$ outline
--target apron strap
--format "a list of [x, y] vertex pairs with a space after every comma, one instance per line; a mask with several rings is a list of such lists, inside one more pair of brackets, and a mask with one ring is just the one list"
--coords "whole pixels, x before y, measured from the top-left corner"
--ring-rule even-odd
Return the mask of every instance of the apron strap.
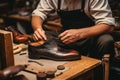
[[57, 11], [60, 11], [61, 4], [61, 0], [58, 0], [58, 7]]
[[84, 11], [85, 5], [85, 0], [82, 0], [82, 3], [81, 10]]

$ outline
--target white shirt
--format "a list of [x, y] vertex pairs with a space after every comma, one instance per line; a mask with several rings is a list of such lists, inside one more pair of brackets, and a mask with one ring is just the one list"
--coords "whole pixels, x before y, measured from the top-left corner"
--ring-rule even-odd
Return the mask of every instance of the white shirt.
[[[86, 14], [95, 21], [96, 24], [104, 23], [110, 25], [115, 25], [115, 21], [113, 17], [112, 16], [112, 12], [108, 3], [108, 0], [86, 0], [85, 5], [85, 9], [84, 9]], [[53, 10], [57, 10], [58, 8], [58, 0], [40, 0], [40, 1], [36, 9], [33, 11], [32, 16], [39, 16], [44, 20], [46, 19], [48, 14]], [[82, 0], [61, 0], [61, 8], [59, 9], [63, 10], [67, 10], [71, 11], [69, 10], [81, 9], [81, 6]]]

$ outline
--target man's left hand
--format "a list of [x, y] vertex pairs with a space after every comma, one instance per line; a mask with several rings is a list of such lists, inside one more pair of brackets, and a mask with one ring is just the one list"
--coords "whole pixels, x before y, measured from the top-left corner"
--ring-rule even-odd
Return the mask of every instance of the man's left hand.
[[59, 37], [62, 42], [66, 44], [68, 44], [78, 41], [80, 39], [80, 35], [78, 34], [80, 34], [78, 29], [70, 29], [68, 30], [67, 30], [60, 34]]

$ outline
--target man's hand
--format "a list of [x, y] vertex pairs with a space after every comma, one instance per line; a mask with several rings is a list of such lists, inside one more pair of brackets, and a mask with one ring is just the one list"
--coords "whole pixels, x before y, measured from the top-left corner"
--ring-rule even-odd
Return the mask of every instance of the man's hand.
[[45, 31], [43, 29], [39, 28], [35, 30], [33, 36], [34, 40], [36, 41], [43, 40], [47, 40], [47, 38], [45, 34]]
[[97, 24], [97, 25], [85, 28], [75, 29], [70, 29], [65, 31], [59, 35], [60, 40], [64, 43], [67, 44], [69, 44], [75, 42], [79, 40], [88, 38], [92, 37], [97, 36], [104, 33], [109, 33], [113, 31], [114, 27], [110, 26], [106, 24]]
[[66, 44], [68, 44], [78, 41], [80, 39], [80, 35], [78, 34], [80, 34], [78, 29], [69, 29], [71, 30], [67, 30], [60, 34], [59, 37], [62, 42]]

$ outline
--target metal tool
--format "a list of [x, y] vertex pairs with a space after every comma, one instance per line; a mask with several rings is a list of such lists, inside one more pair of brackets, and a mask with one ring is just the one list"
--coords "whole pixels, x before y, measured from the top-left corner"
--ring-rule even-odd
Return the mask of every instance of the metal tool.
[[36, 63], [41, 66], [45, 66], [43, 64], [33, 60], [28, 60], [28, 62], [32, 62]]

